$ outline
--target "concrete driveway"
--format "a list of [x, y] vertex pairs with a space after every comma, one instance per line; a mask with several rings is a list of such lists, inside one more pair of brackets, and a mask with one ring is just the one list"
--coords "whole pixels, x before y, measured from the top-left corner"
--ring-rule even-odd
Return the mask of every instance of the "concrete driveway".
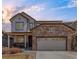
[[77, 59], [77, 53], [75, 52], [69, 52], [65, 51], [67, 52], [61, 51], [37, 51], [36, 54], [36, 59]]

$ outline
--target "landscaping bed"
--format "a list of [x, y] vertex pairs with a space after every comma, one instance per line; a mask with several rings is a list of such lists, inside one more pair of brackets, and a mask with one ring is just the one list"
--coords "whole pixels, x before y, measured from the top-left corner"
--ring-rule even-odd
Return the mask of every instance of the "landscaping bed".
[[27, 54], [20, 53], [18, 54], [6, 54], [2, 55], [2, 59], [28, 59], [29, 55]]
[[35, 52], [27, 52], [29, 51], [25, 52], [21, 49], [19, 48], [11, 48], [3, 47], [2, 52], [2, 59], [36, 59], [35, 56]]
[[2, 48], [2, 54], [11, 54], [22, 53], [22, 49], [18, 48], [11, 48], [6, 47]]

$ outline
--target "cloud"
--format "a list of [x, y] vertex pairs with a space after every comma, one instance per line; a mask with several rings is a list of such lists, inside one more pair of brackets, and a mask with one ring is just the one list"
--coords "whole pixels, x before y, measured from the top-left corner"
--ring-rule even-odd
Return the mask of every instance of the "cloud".
[[[27, 13], [33, 17], [37, 19], [40, 19], [41, 18], [42, 19], [42, 17], [43, 17], [42, 14], [44, 14], [45, 13], [45, 15], [47, 15], [47, 17], [46, 16], [44, 16], [44, 18], [47, 18], [48, 16], [48, 14], [51, 16], [52, 14], [55, 15], [54, 12], [56, 9], [57, 11], [61, 9], [65, 9], [65, 8], [73, 8], [73, 7], [76, 7], [76, 4], [77, 4], [77, 0], [69, 0], [68, 4], [64, 6], [58, 7], [57, 8], [50, 8], [50, 9], [47, 9], [48, 4], [46, 7], [46, 4], [44, 3], [43, 4], [37, 4], [35, 5], [35, 4], [32, 4], [32, 5], [28, 6], [28, 3], [27, 4], [23, 4], [23, 0], [13, 0], [13, 1], [9, 0], [7, 1], [7, 0], [5, 0], [3, 2], [5, 1], [5, 3], [3, 3], [3, 8], [2, 9], [3, 9], [3, 20], [4, 22], [9, 22], [9, 20], [12, 16], [15, 15], [16, 13], [21, 12], [23, 11]], [[43, 12], [43, 11], [45, 11]], [[51, 13], [53, 13], [51, 14]], [[40, 14], [38, 15], [38, 14]], [[26, 6], [27, 5], [27, 6]], [[28, 6], [28, 7], [27, 7]], [[53, 11], [54, 10], [54, 11]], [[49, 14], [50, 13], [50, 14]], [[51, 14], [51, 15], [50, 14]]]
[[70, 1], [67, 6], [68, 8], [77, 7], [77, 0], [70, 0]]
[[33, 5], [28, 8], [26, 8], [22, 11], [24, 11], [31, 14], [32, 13], [37, 13], [41, 11], [45, 10], [45, 6], [41, 4], [37, 4], [39, 5]]
[[52, 8], [52, 10], [57, 10], [61, 9], [70, 8], [77, 7], [77, 0], [70, 0], [68, 4], [65, 6], [58, 7], [56, 8]]
[[36, 5], [37, 6], [32, 6], [28, 9], [26, 10], [29, 11], [34, 11], [38, 12], [42, 10], [44, 10], [44, 8]]
[[[10, 17], [11, 17], [15, 10], [15, 7], [12, 5], [8, 5], [4, 7], [3, 6], [3, 11], [2, 9], [3, 13], [2, 17], [4, 22], [10, 22], [9, 21]], [[5, 20], [6, 21], [4, 21], [4, 20]]]
[[[3, 13], [2, 16], [3, 22], [4, 22], [8, 23], [10, 18], [20, 10], [26, 7], [23, 6], [25, 5], [23, 5], [20, 3], [19, 2], [23, 1], [21, 0], [12, 0], [14, 1], [8, 0], [9, 1], [3, 0], [4, 4], [3, 2], [3, 8], [2, 9]], [[22, 5], [22, 6], [21, 7], [21, 5]]]
[[[44, 4], [36, 4], [36, 5], [32, 5], [28, 7], [25, 4], [24, 5], [20, 3], [17, 3], [18, 2], [23, 0], [17, 0], [17, 1], [14, 0], [13, 3], [10, 1], [9, 4], [7, 3], [6, 5], [3, 5], [3, 8], [2, 9], [3, 9], [3, 22], [7, 22], [8, 24], [9, 20], [12, 16], [15, 15], [16, 13], [19, 13], [19, 12], [25, 11], [26, 13], [29, 13], [29, 14], [34, 14], [41, 11], [44, 10], [44, 7], [45, 5]], [[18, 4], [21, 4], [21, 5], [18, 5]], [[13, 3], [15, 3], [13, 4]], [[11, 2], [11, 3], [10, 2]], [[11, 3], [12, 3], [12, 4]], [[17, 3], [17, 4], [16, 4]]]

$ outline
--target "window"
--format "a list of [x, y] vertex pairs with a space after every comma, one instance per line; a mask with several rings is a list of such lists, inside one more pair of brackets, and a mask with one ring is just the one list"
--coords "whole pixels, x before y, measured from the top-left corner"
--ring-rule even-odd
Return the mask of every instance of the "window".
[[15, 40], [15, 43], [23, 43], [24, 41], [24, 36], [17, 36]]
[[16, 30], [22, 30], [24, 27], [24, 23], [22, 22], [16, 22], [16, 26], [15, 24], [16, 28]]
[[51, 32], [52, 32], [52, 28], [50, 27], [48, 31]]
[[33, 27], [33, 23], [30, 23], [30, 29], [34, 28]]
[[55, 29], [51, 27], [50, 26], [48, 31], [50, 32], [54, 32], [55, 30]]

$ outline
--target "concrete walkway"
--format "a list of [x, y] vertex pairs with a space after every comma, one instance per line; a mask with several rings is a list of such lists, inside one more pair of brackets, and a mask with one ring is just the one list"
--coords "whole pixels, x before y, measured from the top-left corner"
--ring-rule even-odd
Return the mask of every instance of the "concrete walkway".
[[36, 54], [36, 59], [77, 59], [77, 55], [76, 52], [69, 52], [65, 51], [67, 52], [61, 51], [39, 51], [41, 52], [37, 51]]

